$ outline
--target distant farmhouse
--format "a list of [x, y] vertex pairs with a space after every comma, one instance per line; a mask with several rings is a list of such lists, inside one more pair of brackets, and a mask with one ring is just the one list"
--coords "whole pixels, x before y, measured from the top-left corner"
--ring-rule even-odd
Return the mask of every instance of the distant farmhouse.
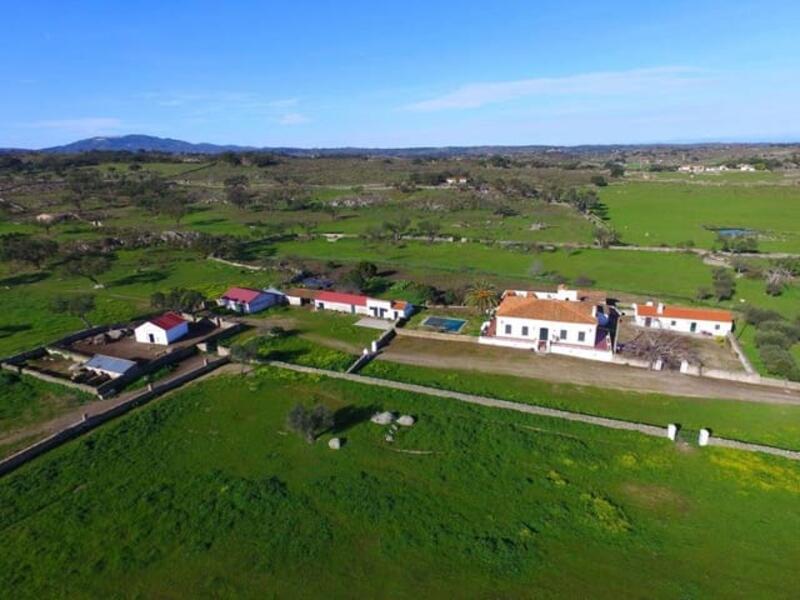
[[557, 292], [506, 290], [492, 320], [484, 324], [479, 342], [486, 344], [534, 350], [539, 353], [553, 353], [606, 361], [612, 360], [618, 314], [614, 306], [609, 306], [603, 293], [571, 290], [559, 285]]
[[314, 307], [319, 310], [332, 310], [354, 314], [361, 314], [378, 318], [395, 320], [410, 317], [413, 311], [413, 306], [407, 302], [377, 299], [362, 295], [351, 294], [329, 291], [319, 291], [314, 298]]
[[283, 301], [284, 295], [277, 290], [256, 290], [248, 288], [236, 287], [231, 287], [217, 300], [217, 304], [235, 312], [246, 314], [255, 313], [280, 303]]
[[717, 336], [724, 336], [733, 330], [733, 314], [725, 310], [694, 308], [674, 306], [667, 306], [661, 303], [655, 305], [651, 301], [644, 305], [634, 304], [635, 316], [635, 324], [641, 327], [665, 330], [686, 333], [694, 333]]
[[175, 312], [168, 312], [146, 321], [134, 329], [136, 342], [163, 345], [168, 345], [184, 337], [188, 332], [188, 322]]
[[296, 288], [285, 291], [285, 294], [289, 304], [295, 306], [310, 304], [317, 310], [330, 310], [357, 315], [361, 315], [384, 319], [396, 320], [410, 317], [414, 311], [414, 306], [406, 301], [378, 299], [363, 295], [323, 290], [310, 290], [303, 288]]

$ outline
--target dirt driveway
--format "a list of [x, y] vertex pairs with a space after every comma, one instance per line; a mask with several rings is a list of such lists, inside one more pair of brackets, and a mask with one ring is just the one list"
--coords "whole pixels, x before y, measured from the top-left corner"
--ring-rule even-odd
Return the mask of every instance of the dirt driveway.
[[448, 342], [399, 336], [379, 355], [378, 360], [438, 368], [468, 370], [527, 377], [559, 383], [569, 383], [643, 392], [653, 392], [679, 396], [728, 399], [781, 404], [800, 404], [800, 394], [794, 391], [721, 380], [708, 379], [671, 372], [657, 372], [636, 368], [552, 355], [539, 356], [531, 352], [480, 345], [475, 343]]

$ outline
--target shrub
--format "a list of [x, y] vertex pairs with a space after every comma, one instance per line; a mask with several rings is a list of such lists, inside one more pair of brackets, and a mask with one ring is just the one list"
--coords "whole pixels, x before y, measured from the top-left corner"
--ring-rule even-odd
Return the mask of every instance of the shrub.
[[784, 378], [796, 380], [800, 379], [800, 372], [791, 354], [784, 348], [777, 346], [762, 346], [760, 349], [760, 355], [763, 363], [768, 372]]
[[777, 332], [783, 335], [792, 343], [797, 342], [800, 338], [800, 326], [784, 320], [768, 320], [759, 324], [758, 328], [760, 332]]
[[764, 309], [753, 306], [748, 306], [745, 310], [745, 317], [747, 322], [758, 327], [762, 322], [771, 321], [780, 321], [784, 318], [780, 314], [772, 310]]
[[575, 285], [579, 287], [590, 287], [594, 285], [595, 281], [591, 278], [585, 275], [579, 275], [575, 280]]
[[778, 331], [758, 331], [755, 336], [755, 344], [759, 347], [776, 346], [782, 348], [788, 349], [792, 344], [791, 340], [782, 333]]
[[287, 417], [287, 427], [304, 437], [308, 443], [313, 443], [321, 432], [331, 428], [334, 424], [333, 413], [326, 405], [319, 404], [310, 409], [302, 404], [296, 404], [290, 411]]

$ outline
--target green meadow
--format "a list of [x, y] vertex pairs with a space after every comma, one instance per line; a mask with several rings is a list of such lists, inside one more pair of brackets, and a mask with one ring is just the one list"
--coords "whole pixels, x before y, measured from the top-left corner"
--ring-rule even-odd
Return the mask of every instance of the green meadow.
[[[0, 555], [0, 585], [18, 598], [71, 597], [331, 597], [453, 598], [510, 597], [561, 598], [792, 597], [798, 584], [800, 468], [793, 463], [758, 455], [711, 448], [677, 447], [667, 440], [507, 412], [389, 390], [265, 369], [252, 376], [218, 376], [169, 396], [60, 449], [0, 480], [0, 525], [4, 550]], [[313, 446], [284, 428], [287, 411], [297, 402], [325, 404], [336, 412], [335, 434], [347, 439], [342, 451], [327, 449], [328, 432]], [[419, 423], [398, 433], [392, 445], [383, 440], [387, 430], [366, 420], [379, 408], [416, 415]]]
[[788, 252], [800, 252], [800, 187], [784, 185], [714, 185], [659, 183], [648, 182], [613, 185], [601, 189], [600, 198], [607, 207], [610, 222], [620, 234], [623, 242], [644, 246], [675, 245], [692, 240], [698, 247], [713, 248], [717, 234], [708, 228], [740, 228], [751, 229], [759, 233], [759, 249], [763, 251]]
[[688, 398], [651, 393], [638, 393], [603, 388], [551, 383], [534, 379], [469, 371], [446, 370], [406, 365], [379, 360], [368, 364], [359, 374], [519, 402], [665, 427], [671, 422], [693, 432], [708, 426], [717, 436], [793, 449], [800, 449], [800, 406], [767, 404], [705, 398]]

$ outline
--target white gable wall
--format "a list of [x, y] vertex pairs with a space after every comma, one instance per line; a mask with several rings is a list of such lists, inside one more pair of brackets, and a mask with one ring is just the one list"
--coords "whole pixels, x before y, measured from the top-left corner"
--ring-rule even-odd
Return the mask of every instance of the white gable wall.
[[185, 322], [167, 331], [159, 327], [148, 321], [136, 328], [134, 332], [136, 341], [142, 343], [148, 343], [162, 345], [168, 345], [176, 341], [184, 336], [188, 333], [188, 323]]

